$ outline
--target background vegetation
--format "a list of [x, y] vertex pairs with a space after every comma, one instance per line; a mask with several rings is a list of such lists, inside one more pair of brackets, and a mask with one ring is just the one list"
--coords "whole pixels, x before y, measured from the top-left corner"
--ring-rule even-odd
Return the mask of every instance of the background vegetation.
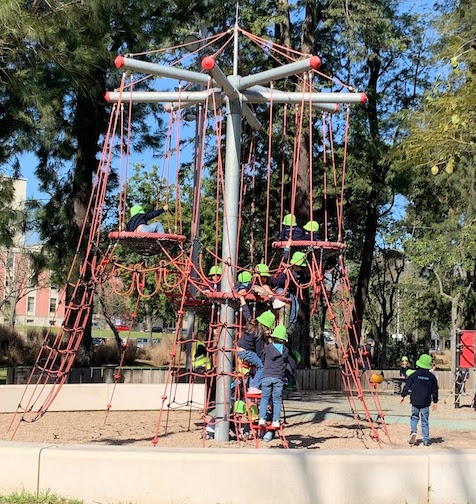
[[[240, 2], [239, 23], [244, 29], [306, 53], [321, 55], [324, 71], [368, 93], [368, 104], [354, 108], [349, 141], [345, 219], [348, 260], [355, 289], [356, 313], [365, 339], [372, 336], [376, 343], [378, 365], [394, 364], [400, 349], [391, 336], [400, 332], [409, 346], [418, 341], [428, 350], [432, 335], [455, 339], [457, 328], [474, 328], [476, 324], [475, 179], [476, 44], [473, 27], [476, 20], [476, 4], [467, 0], [420, 3], [418, 8], [396, 0], [363, 0], [352, 3], [330, 0], [245, 0]], [[11, 248], [13, 232], [18, 225], [35, 230], [42, 242], [43, 266], [53, 269], [55, 282], [61, 285], [76, 248], [85, 216], [108, 112], [103, 99], [105, 90], [117, 87], [118, 73], [112, 70], [115, 54], [148, 50], [182, 41], [184, 36], [205, 26], [208, 33], [217, 33], [234, 25], [234, 2], [214, 1], [84, 0], [80, 2], [8, 0], [0, 6], [0, 115], [0, 245]], [[41, 190], [48, 194], [48, 201], [30, 201], [26, 216], [12, 209], [11, 184], [4, 178], [22, 175], [21, 154], [34, 153], [38, 161], [36, 171]], [[136, 148], [160, 148], [163, 128], [159, 106], [146, 105], [134, 123]], [[266, 63], [262, 52], [250, 47], [242, 50], [241, 75], [260, 70]], [[210, 152], [208, 190], [203, 211], [211, 213], [214, 197], [213, 156]], [[155, 300], [144, 317], [160, 312], [173, 319], [173, 311], [163, 298]], [[266, 182], [265, 161], [257, 175], [256, 194], [263, 195]], [[201, 228], [202, 242], [213, 242], [214, 230], [212, 225]], [[257, 222], [245, 211], [243, 221], [245, 237]], [[308, 345], [309, 320], [298, 336], [302, 346]], [[254, 198], [258, 214], [264, 215], [264, 197]], [[309, 195], [298, 191], [298, 210]], [[266, 138], [255, 139], [265, 152]], [[106, 212], [116, 204], [112, 192]], [[25, 342], [26, 354], [34, 341]], [[144, 191], [144, 186], [137, 180], [137, 190]]]

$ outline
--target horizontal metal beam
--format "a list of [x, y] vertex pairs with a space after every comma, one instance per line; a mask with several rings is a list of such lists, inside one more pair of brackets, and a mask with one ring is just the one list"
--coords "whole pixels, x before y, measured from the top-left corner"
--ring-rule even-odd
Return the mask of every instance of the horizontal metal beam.
[[267, 87], [257, 86], [247, 90], [243, 95], [248, 102], [253, 103], [269, 103], [272, 101], [275, 103], [308, 103], [319, 104], [330, 103], [334, 104], [339, 103], [363, 103], [367, 102], [367, 97], [365, 93], [340, 93], [304, 92], [288, 92], [277, 90], [271, 90]]
[[313, 56], [307, 59], [280, 66], [266, 71], [240, 78], [237, 87], [239, 90], [243, 90], [257, 84], [267, 83], [281, 79], [289, 76], [298, 74], [313, 69], [317, 70], [321, 64], [321, 59], [317, 56]]
[[[144, 91], [124, 92], [107, 92], [105, 98], [108, 103], [117, 103], [120, 99], [124, 102], [141, 103], [167, 103], [166, 111], [182, 109], [201, 103], [205, 103], [211, 94], [215, 94], [215, 103], [219, 106], [223, 105], [224, 94], [221, 89], [216, 88], [206, 91], [184, 92], [151, 92]], [[319, 103], [319, 93], [312, 93], [313, 99], [312, 106], [318, 110], [333, 113], [338, 111], [338, 105], [335, 103]], [[293, 94], [284, 93], [275, 97], [276, 91], [272, 91], [273, 103], [279, 103], [300, 104], [302, 101], [302, 96], [294, 97]], [[242, 94], [242, 101], [257, 104], [270, 102], [261, 92], [250, 92]], [[209, 99], [209, 108], [213, 106], [213, 101]], [[271, 93], [269, 90], [264, 93]]]
[[107, 92], [105, 96], [106, 101], [110, 103], [117, 103], [120, 99], [124, 102], [144, 103], [177, 102], [177, 109], [180, 104], [184, 104], [191, 105], [205, 102], [214, 93], [221, 105], [222, 97], [222, 91], [216, 87], [214, 89], [205, 91], [175, 92], [134, 91], [132, 92]]
[[125, 56], [116, 56], [115, 63], [116, 68], [121, 69], [121, 68], [138, 72], [164, 77], [174, 78], [207, 86], [210, 80], [210, 76], [202, 73], [192, 71], [169, 66], [160, 65], [124, 57]]

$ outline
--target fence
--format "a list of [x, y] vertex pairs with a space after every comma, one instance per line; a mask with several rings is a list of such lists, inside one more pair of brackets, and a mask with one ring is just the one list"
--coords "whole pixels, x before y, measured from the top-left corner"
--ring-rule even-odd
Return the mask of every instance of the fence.
[[[298, 389], [305, 391], [342, 391], [343, 387], [340, 368], [320, 369], [314, 369], [296, 370], [296, 380]], [[166, 383], [168, 368], [157, 368], [125, 367], [120, 370], [120, 383], [144, 383], [149, 384]], [[115, 365], [94, 368], [74, 368], [70, 371], [66, 383], [74, 384], [83, 383], [110, 383], [114, 381]], [[30, 367], [18, 367], [16, 368], [8, 368], [6, 384], [26, 384], [31, 371]], [[394, 391], [399, 385], [397, 379], [399, 375], [399, 370], [384, 370], [384, 381], [376, 386], [378, 391]], [[436, 371], [440, 390], [452, 390], [454, 385], [454, 379], [451, 371]], [[472, 394], [475, 386], [475, 373], [471, 372], [466, 383], [467, 394]], [[363, 373], [361, 377], [361, 383], [364, 390], [368, 390], [370, 386], [367, 375]], [[36, 381], [35, 375], [32, 382]]]

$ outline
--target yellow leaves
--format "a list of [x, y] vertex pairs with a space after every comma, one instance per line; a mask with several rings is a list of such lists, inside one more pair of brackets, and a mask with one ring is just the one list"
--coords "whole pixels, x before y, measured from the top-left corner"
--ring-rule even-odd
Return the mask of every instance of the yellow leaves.
[[452, 174], [454, 170], [455, 161], [453, 157], [451, 157], [446, 165], [445, 170], [446, 173], [448, 174]]

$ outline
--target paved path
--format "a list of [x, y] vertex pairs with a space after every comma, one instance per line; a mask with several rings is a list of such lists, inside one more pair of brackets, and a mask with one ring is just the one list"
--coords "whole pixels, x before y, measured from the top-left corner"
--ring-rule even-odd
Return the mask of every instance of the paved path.
[[[348, 399], [344, 393], [320, 393], [294, 393], [285, 401], [286, 417], [289, 422], [333, 420], [341, 422], [355, 422]], [[471, 430], [476, 429], [476, 411], [471, 407], [472, 397], [468, 396], [461, 397], [460, 408], [453, 408], [452, 399], [447, 391], [443, 391], [440, 395], [440, 400], [437, 411], [431, 411], [431, 426], [455, 430]], [[407, 397], [402, 405], [399, 395], [391, 393], [382, 393], [378, 396], [387, 424], [403, 424], [408, 425], [409, 417], [409, 401]], [[377, 419], [377, 408], [371, 395], [366, 393], [365, 400], [372, 418]], [[360, 411], [361, 416], [365, 416], [364, 410], [361, 406]]]

